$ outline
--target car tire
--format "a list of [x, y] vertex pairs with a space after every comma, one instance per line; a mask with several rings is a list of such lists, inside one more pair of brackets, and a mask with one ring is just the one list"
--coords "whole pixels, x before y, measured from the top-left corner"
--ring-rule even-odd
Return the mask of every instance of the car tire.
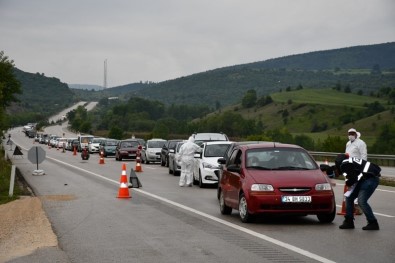
[[200, 169], [199, 170], [199, 186], [200, 188], [204, 188], [205, 186], [205, 185], [202, 181], [202, 179]]
[[165, 166], [168, 167], [169, 167], [169, 161], [168, 157], [165, 157]]
[[240, 196], [239, 201], [239, 214], [240, 218], [243, 223], [247, 223], [251, 222], [252, 218], [252, 216], [248, 211], [248, 204], [244, 193], [243, 192]]
[[325, 224], [326, 223], [332, 223], [336, 216], [336, 206], [334, 205], [332, 212], [328, 213], [317, 214], [317, 217], [320, 222], [321, 223]]
[[221, 214], [226, 215], [230, 215], [232, 211], [232, 208], [226, 205], [225, 202], [224, 198], [223, 193], [221, 190], [220, 192], [219, 205]]

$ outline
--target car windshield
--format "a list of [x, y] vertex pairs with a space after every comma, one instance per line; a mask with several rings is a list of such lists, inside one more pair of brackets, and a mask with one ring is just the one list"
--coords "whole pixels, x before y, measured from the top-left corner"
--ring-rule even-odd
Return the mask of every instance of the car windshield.
[[205, 158], [206, 157], [222, 157], [226, 154], [225, 153], [229, 146], [229, 144], [209, 144], [211, 145], [206, 145], [204, 153]]
[[134, 147], [138, 147], [139, 143], [136, 141], [128, 141], [126, 142], [122, 142], [121, 144], [121, 148], [127, 148]]
[[177, 151], [178, 153], [181, 147], [184, 143], [182, 142], [178, 144], [177, 145], [176, 153]]
[[147, 144], [148, 147], [151, 148], [162, 148], [166, 142], [167, 141], [149, 141]]
[[107, 146], [116, 146], [117, 145], [117, 141], [108, 141], [104, 144]]
[[314, 160], [309, 156], [307, 152], [302, 149], [292, 148], [261, 148], [257, 149], [251, 149], [246, 152], [246, 168], [254, 169], [269, 170], [309, 170], [318, 169], [318, 168]]

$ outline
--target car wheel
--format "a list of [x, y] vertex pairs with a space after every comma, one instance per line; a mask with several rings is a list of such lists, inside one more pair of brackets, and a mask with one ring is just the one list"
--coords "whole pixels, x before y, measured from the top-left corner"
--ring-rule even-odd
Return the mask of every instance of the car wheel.
[[243, 223], [247, 223], [251, 221], [252, 217], [252, 216], [248, 211], [248, 204], [245, 196], [243, 192], [240, 196], [239, 201], [239, 214], [240, 218]]
[[169, 167], [169, 158], [167, 157], [165, 157], [165, 166], [168, 167]]
[[221, 214], [226, 215], [227, 215], [231, 214], [232, 210], [232, 208], [226, 205], [225, 202], [223, 193], [221, 190], [220, 195], [219, 202], [220, 210]]
[[205, 185], [202, 181], [202, 179], [200, 169], [199, 170], [199, 186], [200, 188], [204, 188], [205, 186]]
[[329, 213], [317, 214], [317, 217], [321, 224], [322, 223], [330, 223], [335, 219], [336, 215], [336, 206], [334, 205], [332, 212]]
[[120, 161], [122, 161], [122, 156], [119, 156], [118, 159]]

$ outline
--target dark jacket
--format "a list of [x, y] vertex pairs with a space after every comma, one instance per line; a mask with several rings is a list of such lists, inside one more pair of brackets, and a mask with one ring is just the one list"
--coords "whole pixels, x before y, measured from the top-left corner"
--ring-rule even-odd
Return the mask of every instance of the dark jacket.
[[341, 174], [345, 177], [345, 182], [347, 186], [351, 186], [357, 182], [361, 180], [365, 180], [372, 177], [380, 177], [381, 168], [377, 165], [373, 163], [361, 159], [355, 158], [347, 158], [342, 161], [340, 165], [340, 170]]

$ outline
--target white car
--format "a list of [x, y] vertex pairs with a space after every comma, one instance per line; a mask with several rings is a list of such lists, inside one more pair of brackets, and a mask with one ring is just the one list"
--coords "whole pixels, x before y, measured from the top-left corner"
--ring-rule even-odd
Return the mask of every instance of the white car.
[[147, 140], [146, 144], [143, 148], [141, 154], [141, 162], [147, 164], [151, 162], [160, 162], [161, 160], [161, 151], [163, 146], [167, 141], [163, 139], [149, 139], [151, 140]]
[[226, 152], [232, 141], [211, 141], [209, 142], [204, 142], [201, 147], [203, 152], [195, 154], [194, 164], [193, 183], [198, 184], [201, 188], [209, 184], [213, 185], [218, 183], [218, 177], [220, 166], [217, 161], [220, 158], [224, 157]]
[[100, 149], [100, 143], [104, 140], [106, 139], [104, 138], [96, 137], [92, 139], [88, 144], [88, 149], [89, 153], [98, 153]]

